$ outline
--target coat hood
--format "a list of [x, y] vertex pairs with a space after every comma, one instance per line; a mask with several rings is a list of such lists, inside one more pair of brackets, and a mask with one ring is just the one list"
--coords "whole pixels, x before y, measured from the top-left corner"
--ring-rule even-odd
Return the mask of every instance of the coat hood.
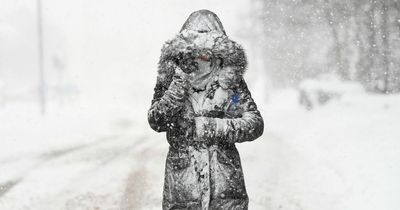
[[185, 22], [182, 27], [179, 34], [178, 34], [172, 39], [167, 41], [163, 46], [159, 64], [159, 68], [158, 73], [167, 77], [173, 74], [173, 69], [169, 63], [169, 62], [178, 59], [184, 54], [188, 53], [193, 55], [195, 58], [198, 55], [206, 53], [216, 58], [222, 59], [222, 67], [231, 67], [240, 78], [244, 73], [247, 67], [247, 61], [245, 53], [241, 45], [232, 40], [227, 36], [222, 24], [217, 15], [209, 10], [200, 10], [192, 13]]
[[208, 10], [198, 10], [200, 11], [193, 12], [188, 18], [182, 27], [180, 31], [180, 33], [184, 32], [185, 31], [191, 31], [199, 33], [212, 33], [210, 32], [219, 33], [225, 35], [226, 35], [225, 31], [221, 22], [216, 14]]

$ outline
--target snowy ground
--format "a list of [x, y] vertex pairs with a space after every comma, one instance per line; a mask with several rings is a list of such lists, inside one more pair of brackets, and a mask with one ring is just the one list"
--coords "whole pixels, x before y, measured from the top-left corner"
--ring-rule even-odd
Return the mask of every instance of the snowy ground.
[[[286, 90], [272, 95], [267, 104], [257, 103], [265, 121], [265, 134], [255, 141], [238, 145], [244, 169], [247, 189], [250, 197], [250, 209], [321, 210], [365, 210], [374, 209], [396, 210], [400, 208], [400, 183], [398, 179], [400, 175], [400, 129], [400, 95], [385, 96], [371, 95], [360, 93], [342, 98], [312, 111], [306, 111], [298, 105], [297, 92]], [[146, 114], [131, 111], [147, 109], [144, 103], [140, 109], [123, 109], [117, 106], [96, 108], [83, 106], [66, 108], [51, 112], [44, 117], [37, 115], [37, 108], [32, 106], [0, 109], [1, 128], [0, 133], [2, 144], [0, 155], [0, 209], [14, 210], [29, 209], [39, 210], [118, 209], [160, 209], [165, 158], [167, 150], [165, 134], [159, 134], [151, 130], [147, 123]]]

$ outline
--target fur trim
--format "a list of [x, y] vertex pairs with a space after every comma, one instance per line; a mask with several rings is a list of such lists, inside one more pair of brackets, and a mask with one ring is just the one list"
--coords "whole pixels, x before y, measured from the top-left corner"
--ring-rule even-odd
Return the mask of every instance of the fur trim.
[[246, 70], [247, 66], [247, 59], [244, 51], [241, 45], [230, 39], [226, 36], [221, 34], [215, 38], [211, 47], [204, 48], [200, 48], [193, 43], [192, 39], [186, 37], [181, 33], [173, 39], [168, 41], [163, 45], [162, 52], [160, 57], [158, 74], [167, 74], [173, 73], [172, 65], [168, 63], [179, 58], [179, 54], [186, 53], [191, 53], [202, 52], [206, 51], [211, 53], [215, 57], [223, 59], [223, 67], [232, 67], [235, 71], [238, 76], [242, 76]]

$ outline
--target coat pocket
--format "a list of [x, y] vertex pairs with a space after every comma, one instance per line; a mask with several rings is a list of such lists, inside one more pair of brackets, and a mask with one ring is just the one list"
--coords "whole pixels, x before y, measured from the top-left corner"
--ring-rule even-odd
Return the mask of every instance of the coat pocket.
[[245, 187], [243, 174], [241, 166], [239, 154], [236, 148], [221, 148], [218, 150], [217, 157], [218, 165], [216, 169], [216, 179], [219, 183], [215, 189], [215, 196], [221, 199], [246, 199], [247, 197], [246, 189]]
[[217, 154], [217, 158], [218, 162], [223, 164], [229, 166], [236, 168], [240, 168], [241, 167], [240, 158], [236, 149], [232, 148], [228, 148], [230, 149], [219, 149]]
[[[180, 203], [185, 203], [185, 205], [191, 203], [194, 205], [199, 202], [200, 198], [200, 194], [196, 175], [193, 163], [192, 163], [188, 152], [174, 149], [170, 149], [168, 154], [167, 161], [164, 188], [163, 194], [165, 202], [169, 205], [171, 205], [171, 209], [181, 209], [174, 206]], [[182, 209], [188, 209], [186, 205], [186, 207]]]
[[189, 155], [187, 151], [176, 150], [171, 148], [167, 157], [167, 164], [174, 170], [179, 170], [186, 169], [190, 164], [190, 159]]

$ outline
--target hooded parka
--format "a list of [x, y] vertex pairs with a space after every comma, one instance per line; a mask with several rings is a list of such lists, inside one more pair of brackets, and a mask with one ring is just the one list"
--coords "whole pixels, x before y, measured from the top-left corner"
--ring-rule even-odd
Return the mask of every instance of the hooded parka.
[[218, 17], [209, 10], [200, 10], [191, 14], [176, 37], [166, 42], [163, 47], [159, 63], [158, 74], [152, 102], [148, 114], [148, 120], [151, 127], [158, 132], [166, 132], [166, 137], [170, 147], [166, 158], [163, 198], [162, 206], [164, 210], [175, 209], [248, 209], [248, 200], [240, 158], [235, 143], [255, 140], [262, 135], [264, 127], [263, 119], [254, 102], [243, 78], [247, 63], [243, 48], [235, 42], [229, 39]]

